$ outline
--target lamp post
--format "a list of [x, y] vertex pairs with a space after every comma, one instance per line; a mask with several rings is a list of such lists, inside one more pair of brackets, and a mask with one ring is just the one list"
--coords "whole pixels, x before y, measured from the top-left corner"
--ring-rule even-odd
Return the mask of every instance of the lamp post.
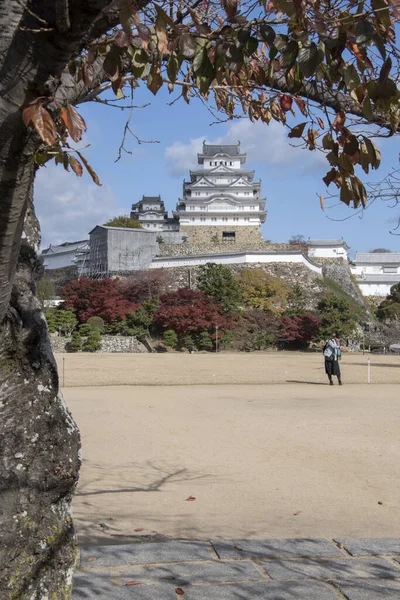
[[216, 343], [216, 354], [218, 351], [218, 325], [215, 325], [215, 331], [216, 335], [215, 339]]

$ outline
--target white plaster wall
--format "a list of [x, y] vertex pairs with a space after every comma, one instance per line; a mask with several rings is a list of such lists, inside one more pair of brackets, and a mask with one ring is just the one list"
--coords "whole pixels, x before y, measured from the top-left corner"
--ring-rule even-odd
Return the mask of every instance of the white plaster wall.
[[341, 247], [332, 248], [328, 247], [310, 247], [307, 254], [311, 257], [328, 258], [335, 258], [340, 257], [347, 258], [347, 253], [345, 249]]
[[390, 289], [393, 283], [387, 284], [383, 283], [375, 284], [368, 283], [363, 283], [362, 280], [358, 280], [358, 285], [361, 291], [364, 296], [381, 296], [385, 297], [386, 295], [390, 293]]
[[166, 268], [203, 265], [211, 262], [218, 264], [244, 264], [248, 263], [253, 264], [257, 263], [261, 264], [272, 263], [301, 263], [314, 272], [322, 275], [322, 268], [313, 264], [301, 253], [295, 254], [257, 254], [249, 252], [250, 253], [232, 254], [228, 254], [210, 255], [202, 257], [192, 257], [188, 256], [172, 258], [173, 257], [159, 258], [154, 258], [150, 266], [151, 269], [160, 268]]

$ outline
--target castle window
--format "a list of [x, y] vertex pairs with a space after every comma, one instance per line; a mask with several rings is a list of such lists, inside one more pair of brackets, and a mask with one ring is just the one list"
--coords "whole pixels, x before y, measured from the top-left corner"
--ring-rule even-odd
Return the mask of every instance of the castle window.
[[223, 242], [235, 242], [235, 232], [224, 231], [223, 233], [222, 231], [222, 238]]

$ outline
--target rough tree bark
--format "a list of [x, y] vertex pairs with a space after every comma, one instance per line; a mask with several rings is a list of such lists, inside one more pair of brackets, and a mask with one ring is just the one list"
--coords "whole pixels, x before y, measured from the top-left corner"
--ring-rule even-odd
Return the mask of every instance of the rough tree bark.
[[[69, 59], [81, 49], [85, 37], [102, 14], [102, 10], [109, 3], [104, 0], [80, 2], [30, 1], [29, 10], [48, 23], [49, 33], [30, 31], [46, 27], [27, 10], [28, 2], [23, 0], [0, 1], [0, 25], [2, 29], [0, 44], [0, 469], [0, 597], [5, 600], [17, 599], [68, 598], [70, 594], [75, 551], [74, 536], [70, 505], [79, 470], [79, 432], [60, 395], [56, 366], [49, 342], [47, 327], [35, 295], [35, 279], [39, 273], [37, 254], [40, 234], [32, 203], [34, 174], [33, 157], [40, 141], [35, 134], [26, 130], [22, 120], [22, 108], [34, 98], [51, 95], [59, 85], [59, 78]], [[69, 6], [68, 18], [56, 8]]]

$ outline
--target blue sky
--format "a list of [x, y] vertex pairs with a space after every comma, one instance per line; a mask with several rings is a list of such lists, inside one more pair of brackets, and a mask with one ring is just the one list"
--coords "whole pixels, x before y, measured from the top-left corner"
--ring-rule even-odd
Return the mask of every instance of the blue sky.
[[[131, 127], [140, 139], [160, 141], [152, 144], [138, 144], [134, 138], [128, 136], [126, 145], [133, 155], [123, 153], [120, 161], [115, 162], [128, 112], [94, 103], [88, 103], [78, 108], [87, 122], [88, 130], [81, 145], [91, 144], [84, 152], [100, 178], [103, 187], [96, 187], [86, 174], [81, 178], [52, 165], [38, 172], [35, 190], [35, 201], [42, 226], [43, 246], [54, 243], [84, 239], [91, 228], [116, 214], [127, 214], [132, 204], [145, 195], [161, 195], [169, 211], [173, 209], [182, 191], [182, 181], [196, 164], [196, 154], [203, 140], [216, 143], [241, 141], [243, 150], [248, 154], [247, 167], [255, 170], [255, 179], [262, 181], [268, 216], [262, 230], [265, 239], [280, 242], [286, 241], [294, 234], [302, 234], [307, 238], [345, 238], [352, 252], [370, 250], [377, 247], [399, 250], [400, 238], [388, 233], [394, 228], [399, 209], [389, 209], [382, 201], [377, 201], [360, 216], [354, 216], [354, 210], [343, 205], [322, 211], [319, 205], [319, 193], [326, 194], [322, 178], [330, 166], [320, 153], [290, 147], [283, 127], [274, 121], [268, 126], [261, 123], [252, 124], [246, 119], [210, 126], [214, 118], [199, 101], [193, 100], [189, 106], [181, 99], [172, 106], [167, 105], [176, 95], [163, 90], [155, 98], [144, 88], [136, 91], [135, 104], [152, 103], [146, 108], [134, 110]], [[397, 139], [378, 140], [384, 158], [380, 170], [372, 172], [370, 181], [379, 180], [390, 168], [398, 166], [398, 146]]]

